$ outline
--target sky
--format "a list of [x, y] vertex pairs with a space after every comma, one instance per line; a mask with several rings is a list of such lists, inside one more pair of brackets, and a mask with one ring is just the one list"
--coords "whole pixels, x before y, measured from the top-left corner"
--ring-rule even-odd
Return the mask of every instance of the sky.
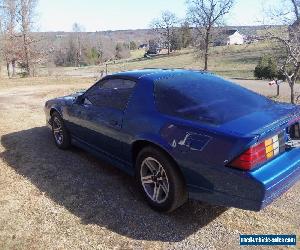
[[[120, 30], [129, 29], [137, 29], [148, 28], [152, 20], [160, 15], [162, 11], [168, 10], [173, 12], [180, 18], [184, 18], [187, 9], [186, 0], [84, 0], [40, 0], [37, 9], [37, 17], [39, 26], [37, 27], [39, 31], [71, 31], [73, 23], [77, 22], [87, 31]], [[235, 26], [246, 25], [257, 25], [262, 24], [263, 18], [263, 11], [266, 7], [279, 0], [237, 0], [233, 8], [226, 18], [226, 24]]]

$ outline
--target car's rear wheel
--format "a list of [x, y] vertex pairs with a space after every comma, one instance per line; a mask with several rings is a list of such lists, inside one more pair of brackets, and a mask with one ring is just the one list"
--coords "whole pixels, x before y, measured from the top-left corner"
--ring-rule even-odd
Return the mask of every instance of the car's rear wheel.
[[136, 162], [136, 174], [139, 185], [149, 205], [155, 210], [162, 212], [171, 212], [183, 204], [187, 201], [187, 194], [185, 184], [179, 171], [173, 161], [162, 151], [153, 147], [145, 147], [138, 155]]
[[61, 149], [67, 149], [70, 147], [71, 143], [69, 132], [67, 130], [64, 124], [63, 120], [59, 114], [60, 113], [54, 112], [51, 117], [52, 131], [53, 136], [56, 146]]

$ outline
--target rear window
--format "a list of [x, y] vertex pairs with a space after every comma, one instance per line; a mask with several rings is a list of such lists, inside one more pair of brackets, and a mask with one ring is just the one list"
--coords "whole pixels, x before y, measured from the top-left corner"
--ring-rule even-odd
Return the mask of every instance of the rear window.
[[189, 74], [184, 74], [164, 79], [157, 80], [155, 83], [155, 100], [158, 110], [162, 113], [190, 120], [199, 121], [218, 125], [230, 121], [253, 112], [260, 111], [267, 109], [273, 101], [240, 86], [210, 74], [193, 73]]

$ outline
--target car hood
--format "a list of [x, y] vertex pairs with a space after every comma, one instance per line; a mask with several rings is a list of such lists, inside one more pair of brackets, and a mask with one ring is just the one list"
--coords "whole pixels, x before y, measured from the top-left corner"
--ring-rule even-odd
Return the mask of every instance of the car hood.
[[73, 100], [84, 93], [84, 91], [80, 91], [82, 92], [77, 92], [70, 95], [65, 96], [57, 98], [58, 99], [67, 100], [65, 101], [72, 100]]
[[229, 131], [234, 134], [241, 136], [253, 136], [258, 135], [262, 136], [282, 127], [283, 127], [299, 117], [300, 119], [300, 107], [295, 105], [287, 104], [277, 103], [267, 108], [254, 112], [253, 112], [226, 123], [220, 127], [225, 131]]
[[54, 103], [52, 102], [67, 103], [73, 103], [76, 98], [81, 95], [85, 93], [83, 91], [81, 92], [77, 92], [70, 95], [65, 96], [61, 97], [58, 97], [54, 99], [47, 101], [52, 103]]

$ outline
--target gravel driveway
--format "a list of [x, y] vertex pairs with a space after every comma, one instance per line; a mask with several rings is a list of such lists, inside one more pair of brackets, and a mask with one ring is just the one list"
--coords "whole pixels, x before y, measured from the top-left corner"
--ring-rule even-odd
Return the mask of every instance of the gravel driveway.
[[[45, 126], [43, 107], [44, 102], [50, 98], [70, 93], [77, 89], [88, 87], [88, 83], [74, 86], [70, 84], [46, 85], [42, 83], [29, 86], [11, 87], [6, 85], [0, 92], [0, 133], [1, 137], [0, 154], [0, 249], [195, 249], [239, 249], [239, 234], [296, 234], [300, 237], [300, 182], [270, 206], [259, 213], [208, 205], [200, 202], [191, 201], [171, 214], [160, 214], [153, 211], [146, 205], [132, 178], [81, 150], [75, 148], [69, 151], [60, 151], [54, 145], [50, 133]], [[242, 85], [270, 96], [275, 93], [275, 89], [267, 86], [266, 82], [240, 81]], [[284, 101], [288, 99], [288, 87], [282, 89]]]

